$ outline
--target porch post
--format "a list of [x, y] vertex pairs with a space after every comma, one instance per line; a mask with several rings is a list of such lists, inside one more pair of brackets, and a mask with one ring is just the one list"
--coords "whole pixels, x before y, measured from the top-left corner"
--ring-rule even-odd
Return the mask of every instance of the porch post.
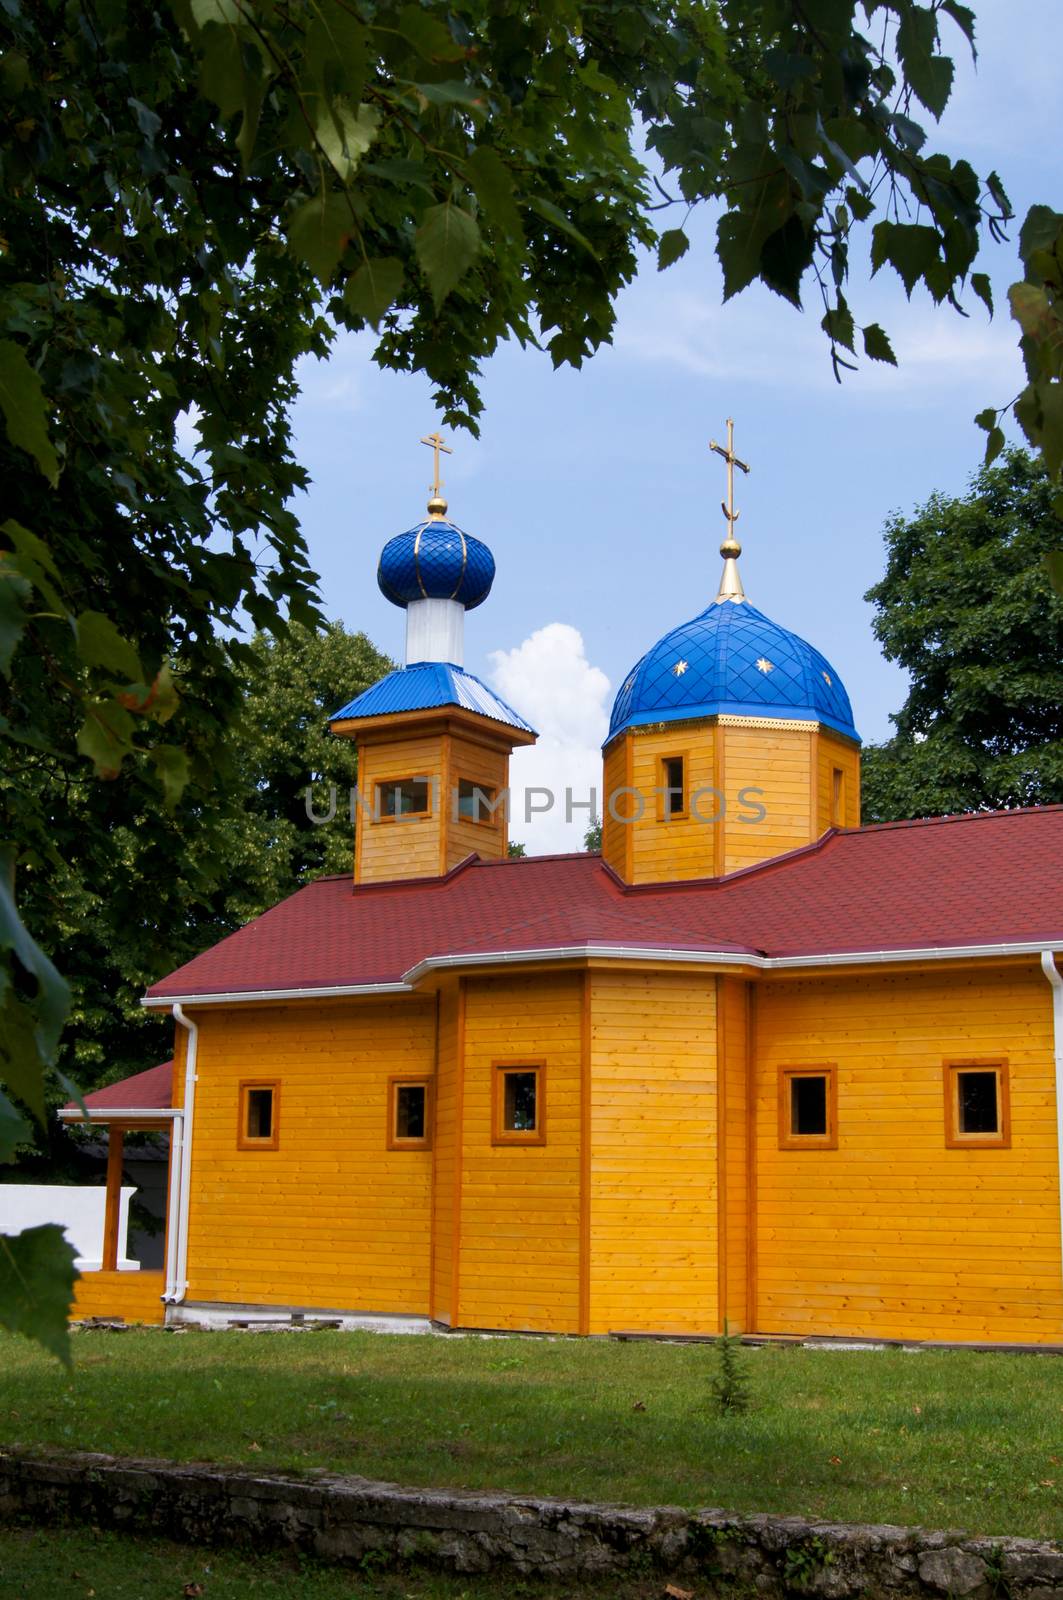
[[124, 1136], [124, 1128], [111, 1124], [109, 1129], [105, 1213], [102, 1259], [102, 1271], [117, 1271], [118, 1240], [121, 1194]]

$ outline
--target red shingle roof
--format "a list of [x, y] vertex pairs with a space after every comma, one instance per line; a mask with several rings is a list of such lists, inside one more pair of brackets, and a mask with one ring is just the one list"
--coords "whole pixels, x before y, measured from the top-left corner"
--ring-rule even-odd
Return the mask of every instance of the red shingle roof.
[[180, 996], [396, 983], [421, 962], [450, 956], [557, 950], [588, 945], [789, 957], [1029, 943], [1063, 946], [1063, 805], [884, 825], [828, 834], [814, 845], [719, 880], [624, 887], [598, 857], [581, 854], [486, 863], [472, 857], [444, 878], [353, 887], [348, 877], [315, 881], [153, 986], [148, 997], [156, 1003]]
[[[172, 1079], [174, 1063], [172, 1059], [85, 1095], [84, 1100], [88, 1111], [101, 1113], [114, 1110], [134, 1110], [148, 1113], [172, 1108]], [[64, 1112], [81, 1112], [76, 1102], [70, 1101], [62, 1108]]]

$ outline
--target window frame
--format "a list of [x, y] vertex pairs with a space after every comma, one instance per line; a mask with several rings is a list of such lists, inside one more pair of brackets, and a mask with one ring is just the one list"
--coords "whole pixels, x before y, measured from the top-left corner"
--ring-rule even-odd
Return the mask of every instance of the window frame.
[[[454, 816], [452, 820], [456, 823], [491, 828], [497, 827], [501, 819], [503, 812], [499, 802], [499, 786], [485, 782], [459, 774], [454, 785]], [[466, 816], [461, 810], [461, 787], [463, 783], [470, 784], [474, 790], [489, 796], [493, 807], [485, 816]]]
[[[387, 1113], [386, 1132], [386, 1148], [390, 1151], [424, 1151], [432, 1149], [434, 1105], [433, 1080], [431, 1075], [406, 1073], [388, 1075], [386, 1106]], [[397, 1132], [398, 1090], [403, 1087], [417, 1087], [425, 1089], [425, 1134], [421, 1137], [400, 1137]]]
[[[407, 774], [403, 776], [373, 780], [373, 800], [372, 819], [373, 823], [396, 824], [429, 820], [433, 814], [433, 793], [434, 785], [431, 775]], [[384, 790], [398, 788], [405, 783], [424, 782], [427, 794], [427, 805], [425, 811], [385, 814], [381, 806], [381, 794]]]
[[[540, 1058], [492, 1060], [492, 1109], [491, 1114], [492, 1146], [543, 1146], [547, 1143], [546, 1104], [546, 1060]], [[532, 1130], [506, 1130], [502, 1122], [505, 1105], [504, 1079], [508, 1074], [533, 1072], [536, 1076], [536, 1127]]]
[[[237, 1149], [245, 1151], [275, 1151], [279, 1149], [279, 1123], [280, 1081], [256, 1078], [238, 1080], [238, 1108]], [[252, 1090], [269, 1090], [272, 1094], [271, 1119], [271, 1132], [268, 1138], [255, 1137], [248, 1134], [249, 1095]]]
[[[838, 1148], [838, 1076], [836, 1063], [797, 1064], [778, 1067], [778, 1142], [780, 1150], [832, 1150]], [[791, 1084], [793, 1079], [817, 1077], [827, 1079], [826, 1097], [827, 1127], [825, 1134], [797, 1134], [792, 1129], [792, 1103]]]
[[844, 767], [832, 764], [831, 773], [830, 823], [833, 828], [845, 828], [846, 806], [846, 775]]
[[[995, 1149], [1011, 1148], [1010, 1076], [1008, 1059], [1000, 1056], [989, 1058], [970, 1057], [946, 1059], [943, 1063], [943, 1074], [945, 1121], [945, 1148], [950, 1149]], [[962, 1133], [959, 1126], [959, 1074], [966, 1072], [994, 1072], [997, 1082], [998, 1129], [995, 1133]]]
[[[674, 750], [666, 754], [659, 756], [657, 765], [658, 783], [657, 797], [658, 801], [657, 809], [658, 821], [666, 823], [689, 820], [690, 788], [690, 759], [688, 750]], [[668, 781], [667, 770], [668, 762], [681, 761], [683, 766], [682, 803], [680, 810], [670, 811], [668, 805], [668, 795], [675, 791]]]

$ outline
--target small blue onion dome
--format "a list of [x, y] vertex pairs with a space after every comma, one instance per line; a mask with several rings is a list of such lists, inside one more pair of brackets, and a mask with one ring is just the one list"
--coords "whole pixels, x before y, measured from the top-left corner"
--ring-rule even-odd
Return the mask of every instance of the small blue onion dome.
[[722, 714], [817, 721], [850, 738], [858, 740], [848, 694], [831, 664], [807, 642], [769, 619], [744, 599], [716, 601], [698, 616], [667, 633], [640, 660], [624, 682], [614, 702], [607, 743], [628, 727]]
[[489, 595], [495, 575], [494, 557], [487, 546], [441, 516], [435, 515], [387, 542], [381, 554], [377, 576], [379, 588], [392, 603], [404, 608], [411, 603], [425, 598], [455, 600], [469, 610], [479, 606]]

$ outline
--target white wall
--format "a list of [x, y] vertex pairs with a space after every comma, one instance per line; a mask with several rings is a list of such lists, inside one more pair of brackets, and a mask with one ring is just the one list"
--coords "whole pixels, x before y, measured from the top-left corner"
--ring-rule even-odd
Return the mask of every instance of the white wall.
[[[64, 1227], [67, 1238], [77, 1253], [75, 1264], [82, 1271], [100, 1271], [102, 1263], [106, 1197], [106, 1186], [84, 1186], [0, 1184], [0, 1233], [15, 1234], [40, 1224], [55, 1223]], [[137, 1188], [123, 1186], [121, 1190], [118, 1233], [118, 1270], [138, 1271], [140, 1263], [127, 1257], [129, 1203]]]

